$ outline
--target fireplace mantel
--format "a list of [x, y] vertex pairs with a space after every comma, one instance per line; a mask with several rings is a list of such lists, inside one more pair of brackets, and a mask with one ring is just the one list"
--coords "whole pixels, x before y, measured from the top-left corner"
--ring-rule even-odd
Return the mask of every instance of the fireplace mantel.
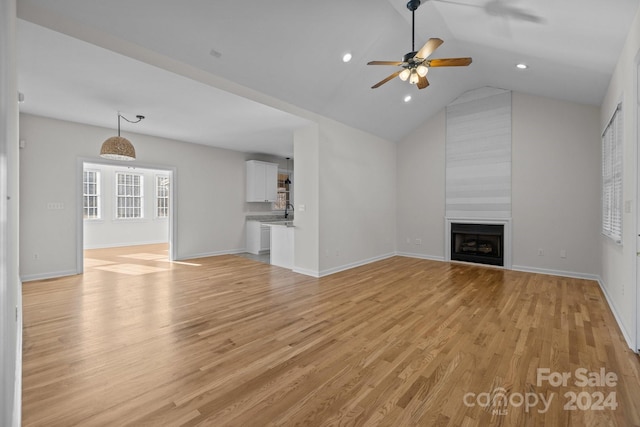
[[451, 223], [466, 224], [477, 224], [500, 225], [504, 225], [504, 245], [503, 249], [504, 257], [504, 269], [512, 269], [512, 223], [511, 218], [469, 218], [445, 217], [445, 244], [444, 251], [445, 261], [451, 261]]

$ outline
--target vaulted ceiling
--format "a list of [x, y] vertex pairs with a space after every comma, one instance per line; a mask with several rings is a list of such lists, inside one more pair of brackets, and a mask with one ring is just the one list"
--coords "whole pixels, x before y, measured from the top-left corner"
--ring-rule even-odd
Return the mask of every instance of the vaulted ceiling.
[[[432, 68], [428, 75], [431, 85], [422, 91], [397, 78], [374, 90], [369, 87], [396, 70], [392, 67], [365, 65], [370, 60], [400, 60], [411, 48], [411, 15], [404, 0], [334, 0], [312, 1], [288, 0], [194, 0], [186, 2], [155, 0], [92, 2], [84, 0], [18, 0], [19, 87], [27, 99], [20, 111], [107, 127], [116, 125], [116, 112], [147, 115], [147, 119], [132, 131], [244, 151], [292, 155], [292, 131], [314, 119], [306, 111], [328, 117], [393, 141], [398, 141], [462, 93], [486, 85], [594, 105], [601, 102], [638, 5], [638, 0], [427, 0], [416, 11], [416, 49], [433, 36], [446, 41], [431, 57], [473, 57], [470, 67]], [[354, 56], [348, 64], [341, 61], [346, 51]], [[514, 68], [517, 62], [529, 65], [525, 71]]]

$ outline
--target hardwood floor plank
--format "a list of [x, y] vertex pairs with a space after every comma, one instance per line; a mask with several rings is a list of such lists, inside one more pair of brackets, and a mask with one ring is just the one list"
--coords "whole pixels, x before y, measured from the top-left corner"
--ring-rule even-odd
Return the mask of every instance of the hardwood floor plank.
[[[336, 426], [522, 426], [640, 425], [640, 359], [628, 349], [596, 282], [459, 264], [395, 257], [317, 279], [237, 256], [221, 256], [168, 263], [166, 246], [148, 246], [87, 251], [84, 275], [24, 283], [23, 426], [100, 426], [104, 425], [195, 426]], [[596, 392], [615, 393], [617, 409], [565, 411], [566, 393], [587, 393], [582, 397], [591, 399]], [[615, 386], [576, 386], [576, 369], [598, 372], [602, 368], [619, 376]], [[539, 369], [571, 376], [564, 386], [539, 378]], [[550, 407], [517, 405], [519, 397], [551, 399]], [[504, 389], [506, 405], [490, 403]]]

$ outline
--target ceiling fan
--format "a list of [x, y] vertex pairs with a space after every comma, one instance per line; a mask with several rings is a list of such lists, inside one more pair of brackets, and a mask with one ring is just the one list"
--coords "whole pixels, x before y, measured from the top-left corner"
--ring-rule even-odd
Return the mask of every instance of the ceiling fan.
[[411, 0], [407, 3], [407, 7], [412, 13], [412, 52], [405, 54], [402, 61], [371, 61], [366, 65], [390, 65], [401, 66], [403, 70], [398, 70], [381, 81], [372, 86], [372, 89], [377, 88], [396, 77], [404, 81], [409, 80], [409, 83], [416, 84], [419, 89], [423, 89], [430, 85], [426, 76], [430, 67], [459, 66], [467, 66], [471, 64], [472, 58], [468, 57], [464, 58], [455, 58], [427, 59], [444, 41], [438, 38], [430, 38], [419, 51], [415, 51], [415, 10], [421, 5], [421, 0]]

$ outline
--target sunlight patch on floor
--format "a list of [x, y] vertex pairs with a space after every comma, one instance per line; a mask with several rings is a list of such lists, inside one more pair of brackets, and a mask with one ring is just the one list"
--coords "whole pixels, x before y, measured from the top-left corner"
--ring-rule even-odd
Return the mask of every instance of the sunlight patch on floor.
[[89, 258], [84, 258], [84, 262], [85, 268], [88, 268], [102, 266], [112, 264], [114, 264], [114, 262], [105, 260]]
[[117, 264], [115, 265], [100, 266], [95, 268], [97, 270], [107, 271], [121, 274], [132, 275], [141, 275], [160, 272], [166, 271], [171, 268], [164, 268], [156, 267], [134, 264]]
[[119, 257], [126, 258], [144, 260], [160, 260], [162, 261], [167, 260], [167, 255], [162, 254], [146, 253], [135, 253], [137, 254], [119, 255]]

